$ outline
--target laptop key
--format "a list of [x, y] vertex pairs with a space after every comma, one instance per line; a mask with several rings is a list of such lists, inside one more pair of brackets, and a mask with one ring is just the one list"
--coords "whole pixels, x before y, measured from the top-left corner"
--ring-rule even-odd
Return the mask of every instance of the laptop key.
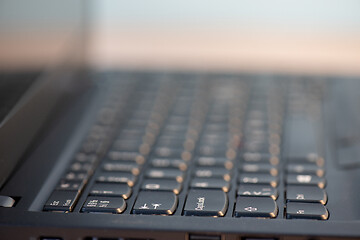
[[273, 165], [277, 165], [279, 164], [279, 160], [275, 157], [271, 156], [271, 154], [265, 153], [255, 153], [247, 152], [242, 155], [242, 160], [243, 158], [244, 162], [251, 163], [260, 163], [258, 162], [270, 163]]
[[141, 191], [138, 196], [132, 211], [135, 214], [146, 214], [167, 215], [171, 215], [175, 212], [178, 202], [178, 197], [173, 192]]
[[99, 140], [93, 140], [89, 139], [85, 141], [84, 142], [81, 148], [82, 152], [88, 154], [96, 154], [100, 153], [103, 149], [103, 143]]
[[244, 151], [249, 152], [266, 152], [268, 148], [268, 144], [269, 143], [265, 142], [248, 141], [244, 144], [243, 149]]
[[244, 196], [263, 197], [271, 197], [272, 199], [276, 200], [278, 196], [278, 190], [268, 185], [247, 184], [241, 184], [238, 189], [237, 191], [237, 195], [240, 196]]
[[84, 181], [70, 181], [65, 179], [61, 179], [56, 188], [57, 190], [61, 190], [76, 191], [80, 192], [84, 186]]
[[131, 187], [134, 185], [137, 179], [137, 177], [131, 173], [127, 172], [103, 172], [97, 177], [96, 181], [99, 182], [119, 183], [126, 183]]
[[103, 170], [105, 171], [114, 172], [112, 171], [119, 172], [130, 172], [134, 175], [138, 175], [139, 173], [139, 167], [137, 164], [133, 163], [105, 163], [103, 166]]
[[151, 160], [151, 164], [153, 167], [164, 168], [177, 168], [184, 171], [185, 170], [187, 169], [187, 165], [185, 161], [181, 159], [177, 159], [159, 158], [155, 158]]
[[68, 171], [64, 176], [65, 179], [71, 181], [85, 181], [87, 180], [89, 175], [87, 174], [89, 173], [83, 172], [78, 172]]
[[122, 197], [125, 199], [129, 198], [132, 192], [131, 188], [126, 184], [105, 183], [95, 183], [90, 192], [90, 195], [97, 196], [117, 196]]
[[51, 195], [45, 204], [44, 208], [42, 209], [45, 211], [55, 211], [68, 212], [72, 211], [79, 194], [77, 191], [69, 191], [55, 190]]
[[191, 189], [189, 191], [184, 209], [184, 215], [189, 216], [215, 216], [220, 217], [224, 216], [227, 210], [228, 206], [228, 197], [226, 193], [222, 190], [198, 189]]
[[182, 146], [185, 140], [185, 138], [169, 138], [171, 139], [159, 140], [158, 141], [155, 147], [165, 147], [174, 148], [178, 148]]
[[143, 164], [145, 161], [145, 157], [138, 153], [139, 152], [121, 151], [111, 151], [108, 153], [108, 157], [110, 160], [117, 161], [130, 161], [135, 162], [139, 164]]
[[145, 176], [149, 178], [156, 178], [171, 179], [175, 179], [179, 182], [183, 182], [184, 178], [184, 172], [180, 170], [176, 169], [172, 169], [156, 168], [151, 168], [146, 171]]
[[179, 194], [182, 188], [182, 183], [177, 182], [176, 180], [170, 179], [145, 179], [142, 184], [141, 189], [146, 190], [168, 191], [171, 191], [175, 193], [175, 194]]
[[74, 158], [75, 161], [83, 163], [86, 162], [91, 163], [91, 164], [97, 161], [97, 155], [93, 154], [85, 154], [80, 152], [76, 154]]
[[276, 167], [269, 163], [253, 163], [255, 164], [248, 163], [244, 163], [240, 168], [240, 169], [242, 172], [255, 173], [269, 173], [273, 176], [277, 176], [278, 174], [278, 170]]
[[327, 220], [329, 216], [329, 215], [328, 211], [324, 205], [320, 203], [306, 203], [288, 202], [286, 208], [286, 218], [291, 219], [308, 219]]
[[317, 138], [314, 123], [310, 121], [305, 117], [298, 117], [296, 118], [288, 118], [287, 123], [288, 131], [285, 131], [286, 135], [284, 137], [288, 145], [288, 150], [286, 156], [288, 160], [292, 162], [301, 161], [312, 162], [316, 162], [318, 158], [318, 153]]
[[271, 187], [275, 187], [278, 185], [278, 181], [279, 181], [278, 177], [270, 175], [271, 174], [265, 174], [261, 173], [257, 174], [253, 173], [240, 173], [238, 180], [239, 183], [242, 184], [267, 184], [273, 186]]
[[286, 197], [287, 201], [302, 202], [317, 202], [321, 203], [325, 205], [327, 201], [327, 195], [324, 189], [322, 189], [316, 186], [287, 186], [286, 193]]
[[274, 218], [277, 216], [278, 212], [278, 208], [276, 203], [272, 198], [256, 197], [238, 197], [236, 201], [235, 214], [236, 217], [253, 217], [270, 218]]
[[286, 183], [289, 185], [313, 185], [317, 186], [321, 188], [324, 188], [326, 184], [326, 180], [323, 178], [316, 175], [308, 175], [292, 174], [288, 174], [286, 179]]
[[310, 174], [315, 175], [315, 174], [320, 177], [322, 177], [324, 174], [324, 169], [320, 168], [317, 164], [313, 163], [298, 164], [294, 163], [289, 163], [287, 166], [287, 171], [288, 173], [301, 174]]
[[217, 147], [219, 146], [214, 147], [205, 145], [206, 146], [201, 146], [198, 150], [198, 154], [203, 156], [210, 157], [225, 157], [226, 155], [227, 148], [225, 144], [227, 143], [222, 143], [225, 145], [222, 147]]
[[182, 156], [183, 150], [181, 149], [177, 149], [166, 147], [156, 147], [154, 153], [156, 157], [171, 158], [181, 158]]
[[222, 166], [228, 169], [231, 169], [233, 166], [233, 162], [230, 160], [226, 158], [222, 158], [208, 157], [199, 157], [197, 160], [197, 165], [200, 166]]
[[230, 188], [230, 182], [223, 180], [225, 179], [219, 178], [193, 178], [191, 181], [190, 186], [191, 188], [208, 189], [221, 189], [225, 192], [228, 192]]
[[77, 162], [73, 162], [75, 163], [72, 163], [70, 167], [70, 171], [75, 172], [90, 172], [92, 170], [93, 164], [89, 163]]
[[120, 197], [101, 197], [91, 196], [86, 199], [86, 200], [81, 210], [81, 212], [89, 212], [89, 213], [93, 212], [114, 213], [114, 214], [118, 213], [122, 213], [126, 208], [126, 203], [124, 199]]
[[142, 140], [140, 139], [137, 139], [133, 140], [116, 140], [113, 145], [112, 148], [113, 150], [121, 152], [122, 151], [134, 151], [134, 152], [138, 151], [141, 144], [142, 144]]
[[196, 177], [203, 178], [201, 177], [207, 178], [216, 177], [220, 177], [227, 181], [230, 181], [231, 179], [231, 172], [227, 169], [223, 167], [198, 167], [195, 169], [194, 176]]

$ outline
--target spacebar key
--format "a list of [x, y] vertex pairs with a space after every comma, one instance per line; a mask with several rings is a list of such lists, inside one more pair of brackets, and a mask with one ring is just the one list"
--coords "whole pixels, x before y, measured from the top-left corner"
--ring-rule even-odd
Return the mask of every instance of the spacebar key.
[[213, 190], [193, 189], [189, 191], [184, 210], [184, 214], [187, 216], [216, 216], [220, 217], [225, 215], [228, 207], [228, 199], [227, 195], [224, 191], [220, 190]]
[[169, 191], [141, 191], [139, 193], [133, 209], [133, 214], [143, 214], [166, 215], [173, 215], [177, 207], [178, 201], [178, 197], [173, 192]]

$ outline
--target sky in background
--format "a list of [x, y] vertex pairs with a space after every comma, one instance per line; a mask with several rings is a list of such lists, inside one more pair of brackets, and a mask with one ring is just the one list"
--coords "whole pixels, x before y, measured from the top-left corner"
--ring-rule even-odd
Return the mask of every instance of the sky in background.
[[52, 31], [74, 29], [80, 26], [84, 7], [81, 1], [77, 0], [63, 0], [59, 1], [37, 0], [26, 1], [20, 0], [0, 0], [0, 31]]
[[[149, 27], [184, 28], [226, 28], [230, 29], [243, 28], [272, 28], [294, 30], [306, 30], [345, 31], [360, 32], [360, 0], [229, 0], [194, 0], [190, 1], [178, 0], [84, 0], [91, 10], [90, 17], [94, 19], [89, 23], [101, 28], [134, 27], [144, 28]], [[19, 29], [27, 28], [31, 29], [52, 28], [56, 25], [68, 27], [72, 26], [81, 16], [81, 0], [64, 0], [56, 2], [45, 0], [33, 0], [29, 2], [17, 0], [0, 0], [0, 28]]]
[[300, 1], [290, 0], [198, 0], [191, 1], [156, 0], [93, 0], [93, 12], [95, 16], [95, 22], [97, 27], [107, 28], [122, 27], [171, 27], [200, 28], [227, 28], [232, 29], [248, 27], [251, 28], [275, 28], [289, 30], [306, 30], [345, 31], [360, 32], [360, 0], [304, 0]]

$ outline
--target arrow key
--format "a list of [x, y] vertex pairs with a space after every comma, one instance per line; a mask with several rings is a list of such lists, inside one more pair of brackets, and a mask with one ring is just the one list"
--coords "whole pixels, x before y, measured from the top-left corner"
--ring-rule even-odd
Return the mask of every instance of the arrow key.
[[293, 202], [289, 202], [288, 204], [287, 202], [286, 213], [286, 218], [291, 219], [308, 219], [327, 220], [329, 216], [329, 215], [328, 211], [326, 207], [320, 203], [307, 203]]
[[278, 191], [277, 189], [272, 187], [269, 185], [246, 184], [241, 184], [238, 189], [237, 194], [239, 196], [259, 197], [270, 197], [275, 200], [277, 199], [278, 195]]
[[272, 198], [256, 197], [238, 197], [236, 202], [235, 215], [237, 217], [251, 217], [270, 218], [274, 218], [277, 216], [278, 212], [278, 208], [276, 203]]

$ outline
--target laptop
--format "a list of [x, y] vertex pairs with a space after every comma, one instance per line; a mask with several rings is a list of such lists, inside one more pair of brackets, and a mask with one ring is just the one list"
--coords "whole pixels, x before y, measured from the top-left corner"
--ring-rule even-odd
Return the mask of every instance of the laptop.
[[[359, 76], [355, 74], [326, 72], [321, 74], [312, 72], [224, 70], [187, 69], [172, 67], [154, 69], [125, 67], [95, 68], [86, 64], [89, 57], [87, 31], [90, 27], [89, 3], [66, 1], [58, 2], [36, 1], [21, 4], [13, 1], [3, 1], [1, 7], [2, 22], [0, 47], [5, 54], [1, 58], [1, 88], [0, 163], [0, 239], [78, 239], [167, 240], [171, 239], [208, 240], [360, 239], [360, 222], [358, 185], [360, 173], [359, 110]], [[19, 38], [30, 44], [29, 49]]]

